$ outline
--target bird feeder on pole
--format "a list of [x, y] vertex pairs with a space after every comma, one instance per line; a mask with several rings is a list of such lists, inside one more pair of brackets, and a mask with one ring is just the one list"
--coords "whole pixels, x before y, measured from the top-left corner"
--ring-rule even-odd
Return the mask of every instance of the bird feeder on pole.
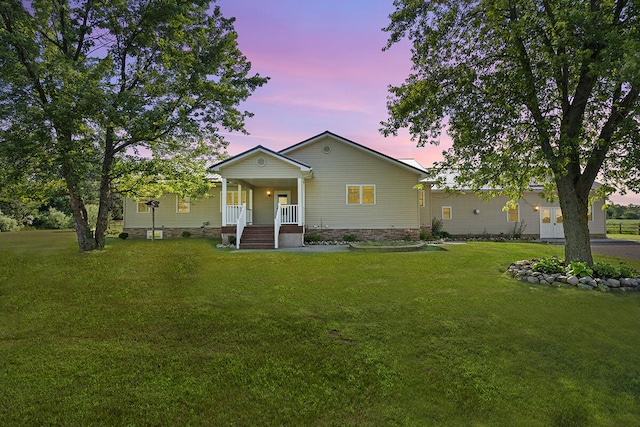
[[151, 208], [152, 214], [152, 228], [151, 239], [153, 243], [155, 240], [155, 209], [159, 207], [159, 201], [155, 200], [150, 200], [144, 204]]

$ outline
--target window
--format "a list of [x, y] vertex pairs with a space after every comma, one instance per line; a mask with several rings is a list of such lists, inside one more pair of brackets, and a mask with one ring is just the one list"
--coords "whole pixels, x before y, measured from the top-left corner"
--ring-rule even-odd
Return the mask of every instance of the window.
[[146, 200], [144, 201], [137, 201], [137, 213], [146, 213], [150, 212], [150, 207], [147, 205], [145, 204], [149, 201]]
[[510, 222], [518, 222], [519, 220], [519, 204], [516, 204], [516, 205], [508, 207], [507, 216], [507, 221]]
[[452, 219], [452, 207], [450, 206], [443, 206], [442, 209], [442, 219], [444, 220], [448, 220]]
[[[229, 206], [238, 206], [238, 192], [236, 191], [227, 191], [226, 201], [226, 205]], [[242, 191], [242, 204], [246, 204], [247, 194], [246, 196], [246, 191]], [[220, 206], [220, 212], [222, 212], [222, 195], [221, 193]], [[248, 210], [252, 207], [248, 206]]]
[[593, 221], [593, 216], [592, 205], [590, 204], [588, 205], [587, 218], [589, 222]]
[[376, 203], [375, 190], [375, 185], [346, 185], [346, 203], [350, 205], [361, 205], [374, 204]]
[[425, 207], [425, 192], [423, 191], [418, 191], [418, 201], [419, 207]]
[[179, 213], [189, 213], [190, 211], [190, 198], [187, 197], [185, 198], [178, 196], [176, 196], [176, 212]]

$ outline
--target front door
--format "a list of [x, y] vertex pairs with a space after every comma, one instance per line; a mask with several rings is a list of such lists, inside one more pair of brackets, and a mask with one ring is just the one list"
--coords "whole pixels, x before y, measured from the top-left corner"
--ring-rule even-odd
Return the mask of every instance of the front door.
[[561, 208], [557, 207], [546, 207], [540, 209], [540, 238], [564, 238], [563, 219]]
[[291, 192], [289, 191], [275, 191], [274, 204], [274, 218], [277, 213], [277, 208], [279, 204], [282, 205], [286, 205], [290, 203], [291, 197]]

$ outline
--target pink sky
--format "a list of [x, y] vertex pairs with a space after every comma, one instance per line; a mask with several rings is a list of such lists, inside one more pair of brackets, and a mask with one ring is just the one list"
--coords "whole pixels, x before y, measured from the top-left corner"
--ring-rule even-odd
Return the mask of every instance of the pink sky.
[[[401, 131], [398, 137], [383, 137], [378, 130], [381, 122], [387, 119], [386, 103], [388, 85], [400, 85], [412, 70], [408, 44], [399, 44], [382, 53], [388, 36], [381, 29], [388, 24], [388, 15], [394, 10], [392, 0], [334, 0], [312, 1], [288, 0], [218, 0], [224, 17], [236, 17], [239, 47], [253, 65], [253, 71], [272, 78], [267, 84], [256, 91], [242, 107], [256, 115], [246, 121], [246, 128], [251, 135], [227, 134], [229, 155], [235, 155], [259, 145], [278, 151], [327, 130], [383, 153], [396, 158], [414, 158], [427, 167], [441, 158], [441, 151], [451, 145], [448, 137], [443, 135], [441, 145], [419, 148], [411, 141], [407, 131]], [[640, 194], [622, 197], [613, 197], [613, 202], [640, 204]]]

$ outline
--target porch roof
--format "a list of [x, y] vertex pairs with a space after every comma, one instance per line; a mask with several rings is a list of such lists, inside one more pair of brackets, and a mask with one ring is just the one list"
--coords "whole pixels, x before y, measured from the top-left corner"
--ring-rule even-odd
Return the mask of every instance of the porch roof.
[[299, 169], [302, 175], [308, 178], [312, 177], [313, 173], [312, 167], [304, 163], [280, 153], [271, 150], [265, 147], [258, 145], [258, 146], [232, 157], [215, 164], [209, 168], [209, 172], [216, 172], [221, 173], [222, 169], [231, 165], [238, 163], [251, 156], [260, 153], [270, 157], [275, 158]]

